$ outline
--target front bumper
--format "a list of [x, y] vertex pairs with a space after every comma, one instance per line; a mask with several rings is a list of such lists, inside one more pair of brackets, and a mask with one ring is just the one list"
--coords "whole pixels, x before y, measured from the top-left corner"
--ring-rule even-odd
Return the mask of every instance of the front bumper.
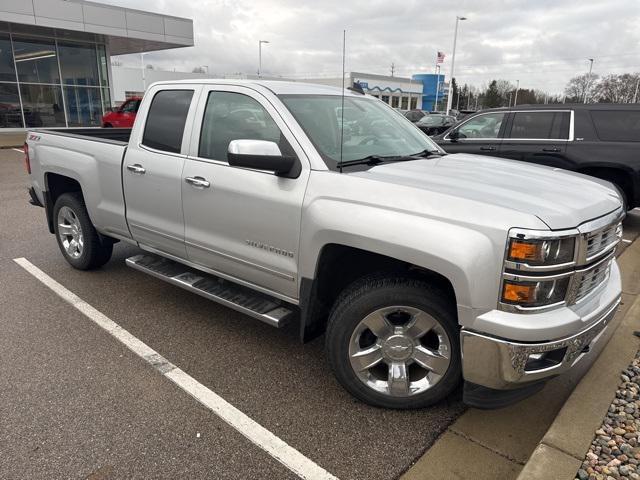
[[556, 376], [570, 369], [592, 351], [599, 351], [598, 344], [606, 339], [605, 331], [615, 314], [620, 301], [620, 294], [598, 313], [598, 318], [583, 330], [575, 334], [557, 340], [537, 343], [511, 341], [468, 330], [461, 330], [462, 363], [464, 379], [468, 382], [485, 387], [498, 390], [515, 389]]

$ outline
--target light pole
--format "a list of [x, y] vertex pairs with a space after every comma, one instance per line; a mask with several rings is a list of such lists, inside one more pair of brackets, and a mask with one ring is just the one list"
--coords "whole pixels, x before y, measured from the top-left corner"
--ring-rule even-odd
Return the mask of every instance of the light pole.
[[587, 81], [585, 88], [584, 97], [583, 103], [587, 104], [588, 92], [590, 87], [592, 72], [592, 70], [594, 59], [592, 58], [587, 59], [590, 61], [590, 66]]
[[262, 66], [262, 57], [261, 52], [262, 48], [262, 44], [267, 44], [271, 42], [264, 40], [259, 40], [259, 64], [258, 71], [257, 73], [259, 78], [261, 76]]
[[146, 81], [145, 72], [144, 57], [144, 53], [140, 53], [140, 55], [142, 74], [143, 92], [146, 90]]
[[514, 103], [514, 107], [515, 107], [517, 103], [517, 99], [519, 87], [519, 80], [517, 80], [517, 84], [515, 92]]
[[454, 33], [453, 49], [452, 54], [450, 74], [449, 87], [449, 91], [448, 95], [447, 102], [446, 114], [449, 116], [452, 105], [452, 90], [454, 74], [454, 69], [456, 49], [458, 26], [459, 21], [463, 21], [466, 20], [466, 17], [456, 16], [456, 21]]
[[438, 112], [438, 104], [439, 98], [438, 100], [439, 95], [440, 77], [440, 65], [436, 65], [436, 91], [435, 104], [434, 111]]

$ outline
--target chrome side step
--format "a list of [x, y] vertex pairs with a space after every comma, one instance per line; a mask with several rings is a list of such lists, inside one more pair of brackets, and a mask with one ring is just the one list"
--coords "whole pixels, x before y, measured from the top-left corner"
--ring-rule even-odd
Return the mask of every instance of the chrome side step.
[[258, 319], [274, 327], [282, 327], [294, 313], [291, 307], [278, 300], [248, 288], [189, 267], [180, 263], [152, 254], [141, 254], [126, 259], [126, 264], [133, 268], [219, 303], [223, 305]]

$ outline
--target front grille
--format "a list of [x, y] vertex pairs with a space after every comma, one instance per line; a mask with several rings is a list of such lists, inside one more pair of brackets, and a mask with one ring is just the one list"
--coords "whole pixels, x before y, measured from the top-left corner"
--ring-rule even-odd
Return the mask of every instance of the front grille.
[[571, 289], [570, 296], [571, 303], [576, 303], [587, 296], [594, 291], [607, 280], [609, 275], [612, 261], [611, 259], [603, 262], [599, 262], [588, 270], [576, 272]]
[[597, 231], [587, 234], [586, 261], [589, 261], [614, 248], [620, 240], [622, 233], [622, 226], [620, 222], [606, 227]]

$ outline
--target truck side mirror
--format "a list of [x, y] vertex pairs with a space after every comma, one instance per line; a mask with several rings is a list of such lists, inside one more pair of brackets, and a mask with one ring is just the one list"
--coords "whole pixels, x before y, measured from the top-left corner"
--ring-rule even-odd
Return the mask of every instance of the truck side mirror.
[[276, 143], [271, 141], [244, 139], [238, 140], [233, 140], [229, 143], [227, 157], [228, 164], [233, 166], [274, 172], [277, 176], [289, 176], [297, 162], [295, 156], [284, 156]]

